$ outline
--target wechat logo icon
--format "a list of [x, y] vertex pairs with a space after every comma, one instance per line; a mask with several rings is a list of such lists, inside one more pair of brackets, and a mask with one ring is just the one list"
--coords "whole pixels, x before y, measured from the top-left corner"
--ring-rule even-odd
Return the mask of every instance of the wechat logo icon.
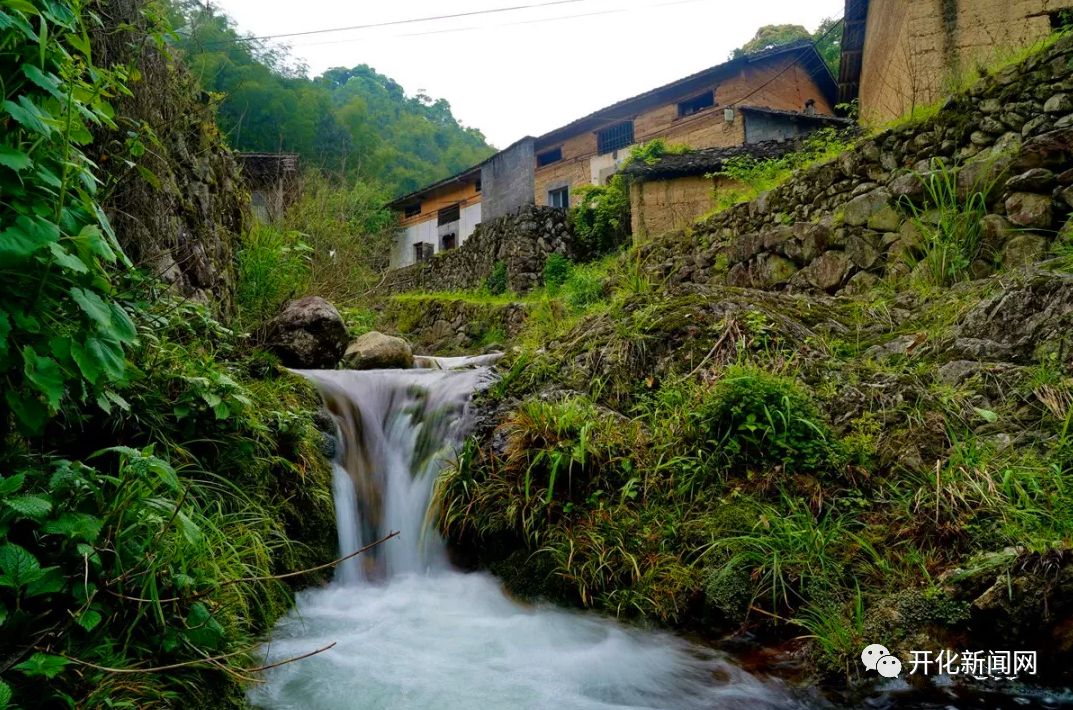
[[870, 644], [861, 652], [861, 660], [867, 671], [874, 671], [886, 678], [895, 678], [900, 675], [902, 668], [900, 660], [891, 654], [887, 648], [880, 644]]

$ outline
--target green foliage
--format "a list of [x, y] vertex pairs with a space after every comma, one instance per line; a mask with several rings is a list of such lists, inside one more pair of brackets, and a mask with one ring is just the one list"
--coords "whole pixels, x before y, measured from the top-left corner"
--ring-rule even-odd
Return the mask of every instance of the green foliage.
[[754, 367], [733, 366], [729, 368], [692, 415], [697, 434], [732, 468], [767, 466], [775, 466], [787, 471], [816, 471], [835, 468], [839, 465], [839, 456], [831, 434], [815, 406], [794, 381]]
[[556, 252], [549, 255], [545, 263], [543, 271], [543, 276], [544, 284], [549, 293], [555, 293], [567, 280], [570, 276], [573, 268], [573, 264], [568, 258], [561, 254]]
[[219, 123], [235, 148], [246, 151], [298, 152], [305, 163], [332, 173], [376, 180], [392, 195], [403, 194], [476, 164], [494, 152], [478, 130], [458, 124], [447, 101], [420, 94], [408, 97], [399, 84], [364, 64], [349, 68], [334, 68], [311, 80], [281, 47], [242, 37], [226, 13], [196, 0], [170, 0], [169, 11], [173, 25], [185, 29], [174, 38], [188, 65], [205, 90], [224, 96], [219, 108]]
[[241, 240], [237, 256], [236, 297], [237, 325], [245, 329], [255, 328], [277, 314], [283, 303], [288, 299], [316, 294], [341, 307], [358, 303], [369, 289], [375, 287], [387, 262], [395, 225], [395, 216], [384, 207], [384, 196], [364, 182], [338, 183], [314, 171], [308, 171], [303, 177], [298, 201], [290, 207], [279, 224], [256, 224]]
[[729, 57], [734, 59], [804, 40], [812, 40], [834, 76], [838, 76], [841, 58], [842, 20], [838, 18], [826, 18], [820, 24], [816, 32], [812, 35], [804, 26], [789, 24], [762, 26], [750, 41], [733, 51]]
[[3, 77], [0, 121], [7, 125], [0, 137], [0, 192], [4, 197], [0, 213], [0, 387], [5, 393], [0, 405], [0, 434], [5, 429], [8, 410], [24, 430], [36, 432], [68, 401], [107, 403], [126, 378], [125, 351], [136, 339], [132, 320], [108, 272], [108, 265], [126, 261], [97, 199], [99, 183], [83, 147], [91, 141], [91, 126], [114, 126], [109, 100], [121, 92], [128, 78], [125, 68], [106, 70], [93, 67], [78, 2], [54, 2], [42, 7], [27, 2], [4, 5], [0, 12], [0, 73]]
[[506, 293], [508, 288], [508, 276], [506, 264], [502, 261], [498, 261], [494, 264], [492, 272], [487, 278], [485, 282], [485, 288], [488, 293], [494, 295], [500, 295]]
[[[583, 186], [578, 190], [579, 204], [570, 212], [570, 222], [581, 261], [590, 261], [617, 251], [629, 242], [632, 229], [631, 222], [630, 191], [628, 178], [620, 171], [613, 175], [605, 186]], [[688, 149], [684, 146], [669, 146], [660, 138], [634, 147], [622, 167], [636, 161], [651, 163], [666, 154], [680, 154]]]
[[731, 58], [733, 59], [803, 40], [811, 39], [811, 35], [806, 28], [800, 25], [784, 24], [780, 25], [767, 25], [759, 28], [752, 39], [731, 53]]
[[396, 216], [385, 207], [386, 197], [384, 192], [360, 180], [332, 180], [315, 171], [309, 171], [304, 175], [300, 185], [301, 198], [285, 213], [282, 228], [297, 235], [300, 242], [309, 246], [309, 290], [342, 307], [359, 303], [366, 292], [377, 285], [382, 271], [386, 268], [394, 237]]
[[944, 286], [969, 278], [971, 263], [981, 255], [981, 220], [987, 213], [987, 197], [993, 186], [989, 184], [974, 185], [965, 198], [959, 194], [957, 172], [940, 159], [936, 159], [934, 169], [922, 176], [925, 192], [925, 201], [920, 206], [909, 200], [903, 200], [903, 206], [911, 214], [914, 223], [924, 238], [919, 261], [911, 254], [907, 255], [914, 274], [927, 285]]
[[242, 239], [236, 257], [237, 264], [236, 285], [236, 321], [240, 328], [249, 328], [265, 322], [276, 315], [287, 300], [306, 294], [309, 290], [311, 277], [311, 247], [303, 241], [298, 232], [288, 232], [271, 225], [257, 224]]
[[[317, 511], [330, 510], [327, 467], [316, 451], [321, 439], [308, 412], [315, 401], [310, 391], [258, 355], [238, 362], [237, 339], [203, 309], [157, 291], [157, 285], [135, 270], [121, 250], [100, 205], [103, 190], [96, 166], [87, 156], [97, 129], [109, 134], [124, 120], [108, 104], [139, 79], [138, 68], [93, 65], [90, 35], [105, 30], [136, 42], [164, 41], [128, 27], [108, 27], [80, 1], [35, 2], [0, 1], [0, 92], [0, 193], [0, 424], [0, 654], [4, 659], [0, 706], [228, 707], [242, 702], [232, 669], [248, 665], [258, 635], [286, 608], [290, 592], [270, 575], [324, 561], [331, 553], [330, 524]], [[95, 667], [130, 669], [183, 663], [170, 674], [113, 673]], [[217, 666], [204, 660], [217, 652], [232, 654]], [[130, 133], [130, 145], [141, 143], [140, 133]], [[297, 537], [317, 546], [299, 549]]]
[[800, 150], [788, 153], [778, 158], [759, 159], [748, 156], [733, 157], [724, 161], [721, 168], [714, 176], [728, 178], [739, 186], [718, 189], [716, 195], [716, 211], [722, 211], [734, 205], [754, 199], [761, 193], [771, 190], [789, 179], [795, 172], [832, 159], [849, 148], [848, 138], [834, 129], [828, 128], [816, 132], [809, 136]]

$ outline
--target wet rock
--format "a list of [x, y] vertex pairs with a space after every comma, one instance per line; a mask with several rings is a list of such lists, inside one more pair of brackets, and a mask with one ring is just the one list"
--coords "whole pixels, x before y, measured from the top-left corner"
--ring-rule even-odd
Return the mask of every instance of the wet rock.
[[923, 200], [925, 195], [924, 183], [922, 178], [919, 174], [910, 172], [901, 174], [892, 179], [888, 185], [888, 189], [895, 199], [907, 199], [915, 202], [919, 202]]
[[1043, 257], [1049, 247], [1049, 241], [1044, 237], [1036, 234], [1026, 233], [1012, 237], [1008, 242], [1002, 252], [1002, 265], [1006, 268], [1021, 268], [1032, 265]]
[[883, 188], [860, 195], [846, 204], [844, 211], [844, 221], [847, 226], [865, 226], [873, 216], [891, 209], [892, 194], [887, 189]]
[[1015, 169], [1020, 171], [1044, 167], [1064, 169], [1073, 159], [1073, 127], [1066, 127], [1041, 134], [1025, 142], [1014, 165]]
[[1050, 197], [1028, 192], [1018, 192], [1009, 196], [1005, 201], [1008, 220], [1016, 226], [1031, 228], [1050, 228], [1053, 218], [1053, 201]]
[[761, 288], [768, 288], [780, 286], [787, 284], [798, 270], [797, 265], [789, 259], [773, 254], [765, 254], [758, 259], [757, 266], [755, 270], [754, 285]]
[[385, 335], [376, 331], [372, 331], [361, 336], [346, 348], [344, 363], [348, 368], [361, 370], [372, 369], [405, 369], [413, 367], [414, 359], [411, 347], [408, 342], [401, 338]]
[[1067, 114], [1073, 111], [1073, 98], [1069, 94], [1059, 93], [1049, 98], [1044, 105], [1044, 111], [1049, 114]]
[[845, 254], [853, 264], [862, 269], [870, 269], [879, 261], [880, 253], [876, 245], [876, 240], [872, 238], [867, 234], [849, 236], [846, 246]]
[[287, 367], [307, 369], [330, 369], [336, 367], [345, 350], [348, 337], [343, 319], [335, 307], [323, 298], [313, 296], [290, 301], [283, 308], [278, 316], [271, 321], [266, 328], [265, 345], [280, 358], [281, 362]]
[[852, 265], [848, 257], [842, 252], [828, 251], [814, 260], [797, 274], [794, 280], [795, 284], [802, 282], [822, 291], [831, 292], [836, 290], [842, 285], [850, 271]]
[[848, 295], [861, 295], [867, 293], [878, 284], [879, 278], [875, 275], [865, 271], [861, 271], [851, 277], [842, 292]]
[[919, 345], [922, 341], [922, 336], [917, 334], [910, 334], [897, 337], [886, 343], [874, 346], [865, 351], [864, 358], [877, 361], [888, 359], [895, 356], [902, 356], [906, 355]]
[[1056, 181], [1055, 174], [1050, 170], [1043, 168], [1035, 168], [1015, 176], [1007, 181], [1005, 187], [1008, 192], [1042, 192], [1049, 191], [1054, 185]]
[[1008, 241], [1017, 234], [1017, 229], [1006, 218], [999, 215], [988, 215], [981, 219], [980, 228], [982, 252], [990, 257], [1000, 254]]
[[983, 300], [964, 316], [956, 346], [967, 358], [988, 359], [996, 358], [1015, 362], [1011, 355], [1027, 356], [1044, 343], [1058, 338], [1073, 328], [1073, 275], [1047, 272], [1037, 272], [1031, 274], [1020, 283], [1009, 285], [1000, 292]]

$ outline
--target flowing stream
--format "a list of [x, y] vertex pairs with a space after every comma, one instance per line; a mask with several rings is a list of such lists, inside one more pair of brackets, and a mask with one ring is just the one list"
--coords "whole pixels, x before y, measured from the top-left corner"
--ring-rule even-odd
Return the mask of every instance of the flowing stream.
[[330, 650], [266, 672], [263, 683], [250, 690], [249, 701], [260, 708], [307, 710], [454, 709], [562, 710], [761, 708], [803, 707], [784, 684], [751, 676], [720, 653], [667, 634], [635, 629], [598, 616], [541, 605], [524, 605], [506, 596], [493, 576], [452, 570], [437, 531], [426, 520], [436, 472], [467, 433], [470, 396], [493, 379], [485, 360], [426, 359], [424, 369], [379, 371], [302, 371], [317, 386], [339, 426], [340, 446], [333, 473], [340, 551], [344, 555], [397, 530], [400, 535], [339, 566], [334, 583], [299, 595], [295, 609], [279, 624], [264, 651], [269, 663], [289, 658], [335, 643]]

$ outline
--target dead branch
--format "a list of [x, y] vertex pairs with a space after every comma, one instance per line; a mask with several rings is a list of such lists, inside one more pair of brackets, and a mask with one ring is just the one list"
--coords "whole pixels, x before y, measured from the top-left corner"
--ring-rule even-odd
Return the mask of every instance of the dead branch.
[[187, 596], [163, 598], [154, 600], [126, 595], [104, 588], [107, 593], [123, 600], [141, 603], [173, 603], [181, 601], [192, 601], [208, 596], [222, 587], [236, 584], [279, 580], [286, 579], [330, 568], [359, 555], [399, 535], [399, 531], [393, 531], [384, 537], [357, 550], [333, 561], [305, 569], [277, 575], [270, 575], [232, 579], [221, 582], [214, 588]]

